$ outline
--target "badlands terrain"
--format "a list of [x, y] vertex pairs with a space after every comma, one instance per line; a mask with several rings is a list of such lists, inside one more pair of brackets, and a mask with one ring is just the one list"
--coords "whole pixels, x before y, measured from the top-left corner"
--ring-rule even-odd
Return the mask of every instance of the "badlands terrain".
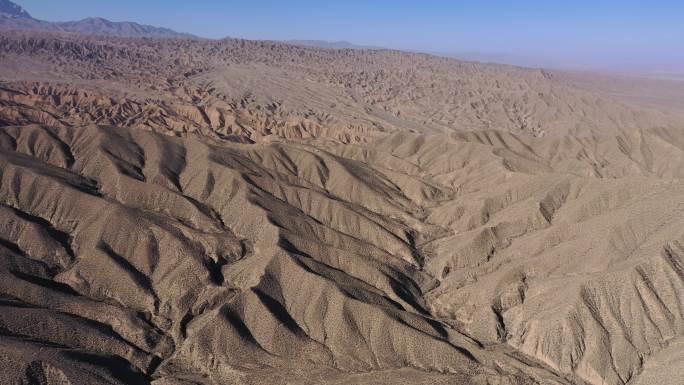
[[647, 102], [622, 77], [605, 88], [585, 75], [464, 62], [427, 55], [386, 50], [328, 49], [262, 41], [100, 37], [32, 31], [7, 31], [0, 33], [0, 382], [4, 384], [101, 384], [208, 385], [243, 384], [681, 385], [684, 378], [684, 112], [679, 85], [668, 86], [666, 98], [655, 95], [660, 88], [652, 84]]

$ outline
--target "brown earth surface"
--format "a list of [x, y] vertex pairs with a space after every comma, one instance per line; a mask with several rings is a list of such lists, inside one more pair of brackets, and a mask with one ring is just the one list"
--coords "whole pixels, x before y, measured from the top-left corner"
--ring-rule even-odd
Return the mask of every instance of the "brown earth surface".
[[680, 385], [684, 352], [684, 117], [676, 103], [642, 103], [572, 74], [463, 62], [426, 55], [384, 50], [335, 50], [247, 40], [133, 39], [3, 31], [0, 40], [0, 284], [0, 383], [18, 384], [474, 384]]

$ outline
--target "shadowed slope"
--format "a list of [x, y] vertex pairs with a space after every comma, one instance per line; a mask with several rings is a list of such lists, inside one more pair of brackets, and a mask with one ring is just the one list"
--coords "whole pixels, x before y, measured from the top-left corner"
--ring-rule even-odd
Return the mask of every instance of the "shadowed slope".
[[[0, 321], [8, 337], [0, 339], [12, 367], [47, 365], [78, 384], [74, 372], [91, 365], [107, 372], [101, 361], [76, 354], [114, 355], [131, 364], [131, 375], [144, 381], [226, 383], [240, 378], [247, 383], [282, 380], [306, 383], [305, 377], [326, 374], [333, 378], [352, 373], [413, 368], [418, 383], [441, 381], [429, 373], [453, 373], [448, 381], [478, 384], [496, 380], [511, 383], [627, 383], [666, 342], [681, 335], [684, 282], [680, 217], [671, 208], [683, 207], [679, 160], [683, 151], [660, 138], [681, 136], [679, 131], [648, 130], [633, 137], [606, 137], [565, 142], [565, 151], [548, 151], [558, 146], [557, 140], [488, 132], [390, 137], [372, 147], [332, 144], [317, 147], [301, 144], [241, 145], [171, 138], [142, 131], [101, 127], [58, 129], [33, 126], [3, 129], [2, 172], [2, 292], [7, 310]], [[28, 360], [25, 355], [46, 343], [55, 356], [69, 354], [70, 360]], [[645, 168], [640, 156], [624, 151], [625, 143], [643, 140], [642, 152], [657, 154]], [[598, 174], [592, 160], [599, 151], [615, 154]]]

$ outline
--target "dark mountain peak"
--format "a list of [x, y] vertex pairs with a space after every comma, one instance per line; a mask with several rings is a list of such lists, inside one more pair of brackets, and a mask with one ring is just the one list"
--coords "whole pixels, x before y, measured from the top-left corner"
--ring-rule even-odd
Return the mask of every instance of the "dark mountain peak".
[[0, 30], [32, 30], [74, 33], [92, 35], [97, 35], [127, 37], [155, 37], [178, 38], [195, 38], [189, 34], [176, 32], [170, 29], [139, 24], [134, 22], [115, 22], [99, 17], [91, 17], [77, 21], [56, 22], [52, 22], [34, 19], [20, 6], [8, 0], [0, 0]]
[[0, 0], [0, 14], [16, 18], [32, 19], [31, 15], [25, 10], [20, 6], [8, 0]]

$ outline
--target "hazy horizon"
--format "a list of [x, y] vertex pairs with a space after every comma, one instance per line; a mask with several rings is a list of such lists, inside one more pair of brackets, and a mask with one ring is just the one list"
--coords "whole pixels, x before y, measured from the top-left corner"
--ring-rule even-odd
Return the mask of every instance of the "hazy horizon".
[[474, 2], [428, 0], [419, 2], [403, 1], [378, 1], [371, 4], [356, 0], [333, 4], [313, 1], [234, 1], [198, 0], [191, 2], [177, 0], [136, 2], [131, 0], [109, 1], [65, 0], [57, 3], [40, 0], [17, 0], [33, 17], [51, 21], [66, 21], [98, 16], [115, 21], [130, 21], [164, 27], [209, 38], [233, 37], [250, 39], [347, 41], [355, 44], [452, 55], [472, 60], [500, 62], [528, 66], [575, 69], [684, 73], [684, 25], [680, 19], [684, 12], [684, 4], [676, 1], [658, 1], [647, 3], [636, 1], [577, 1], [570, 4], [555, 4], [534, 0], [511, 3], [502, 1]]

